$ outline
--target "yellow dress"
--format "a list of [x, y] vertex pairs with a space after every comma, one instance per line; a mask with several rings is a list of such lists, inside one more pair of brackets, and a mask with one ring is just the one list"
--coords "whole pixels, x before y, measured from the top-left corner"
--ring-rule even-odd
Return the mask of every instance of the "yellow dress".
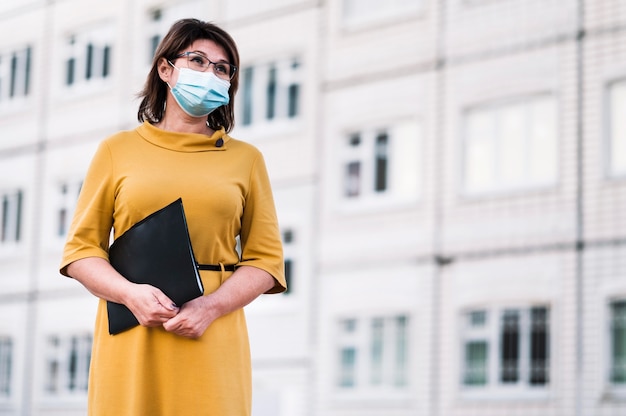
[[[149, 214], [182, 197], [194, 252], [199, 263], [249, 265], [265, 270], [276, 279], [272, 294], [285, 289], [282, 250], [273, 198], [263, 157], [255, 147], [230, 137], [221, 130], [212, 136], [166, 132], [146, 122], [134, 130], [119, 133], [103, 141], [97, 150], [85, 179], [62, 259], [61, 274], [71, 262], [88, 257], [107, 258], [111, 227], [116, 238]], [[100, 300], [95, 325], [89, 383], [89, 415], [134, 416], [173, 416], [177, 415], [246, 416], [251, 412], [251, 364], [246, 324], [243, 309], [238, 310], [216, 320], [200, 339], [193, 340], [171, 334], [160, 328], [137, 327], [117, 335], [109, 335], [105, 300]], [[206, 294], [213, 293], [233, 272], [200, 271]], [[236, 236], [240, 236], [240, 253]]]

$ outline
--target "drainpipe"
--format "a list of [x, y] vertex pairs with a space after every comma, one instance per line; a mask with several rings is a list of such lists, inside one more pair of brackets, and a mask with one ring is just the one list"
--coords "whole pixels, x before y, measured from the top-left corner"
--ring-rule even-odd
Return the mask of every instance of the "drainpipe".
[[575, 293], [575, 332], [576, 353], [575, 360], [576, 364], [575, 373], [576, 382], [575, 389], [575, 416], [582, 416], [584, 403], [584, 388], [583, 384], [584, 368], [584, 353], [583, 349], [584, 331], [584, 299], [583, 295], [585, 236], [584, 231], [584, 123], [583, 119], [584, 111], [584, 43], [586, 34], [584, 23], [584, 0], [578, 0], [577, 11], [576, 48], [577, 99], [576, 108], [577, 117], [576, 130], [576, 154], [577, 176], [576, 199], [576, 251], [575, 280], [576, 284]]

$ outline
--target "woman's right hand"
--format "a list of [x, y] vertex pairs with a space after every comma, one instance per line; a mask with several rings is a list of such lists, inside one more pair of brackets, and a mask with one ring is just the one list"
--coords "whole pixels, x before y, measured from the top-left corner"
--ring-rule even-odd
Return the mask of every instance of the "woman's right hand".
[[127, 306], [135, 316], [141, 325], [152, 327], [159, 326], [178, 314], [179, 308], [160, 290], [153, 286], [145, 284], [137, 284], [130, 282], [118, 273], [106, 260], [96, 257], [89, 257], [73, 262], [67, 266], [67, 274], [82, 283], [91, 293], [100, 298]]
[[160, 290], [153, 286], [145, 284], [134, 284], [132, 288], [125, 297], [125, 304], [132, 312], [142, 326], [151, 327], [159, 326], [170, 319], [177, 315], [180, 309]]

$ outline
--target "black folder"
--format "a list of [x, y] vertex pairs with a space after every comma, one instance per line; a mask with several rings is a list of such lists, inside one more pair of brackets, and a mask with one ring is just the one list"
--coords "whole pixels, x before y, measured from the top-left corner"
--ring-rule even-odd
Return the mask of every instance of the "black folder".
[[[149, 284], [158, 288], [178, 306], [202, 295], [204, 291], [192, 249], [181, 197], [179, 199], [150, 215], [134, 225], [114, 241], [109, 250], [109, 259], [112, 266], [123, 276], [131, 282], [142, 284]], [[117, 334], [138, 325], [138, 321], [129, 309], [124, 305], [108, 301], [107, 308], [110, 334]]]

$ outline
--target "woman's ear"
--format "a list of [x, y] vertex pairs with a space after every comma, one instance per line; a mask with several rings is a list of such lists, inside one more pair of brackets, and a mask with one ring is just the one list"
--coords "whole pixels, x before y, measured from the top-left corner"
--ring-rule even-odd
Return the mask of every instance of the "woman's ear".
[[162, 57], [162, 58], [159, 59], [157, 66], [159, 76], [161, 80], [167, 83], [170, 81], [171, 75], [173, 69], [172, 67], [166, 59]]

